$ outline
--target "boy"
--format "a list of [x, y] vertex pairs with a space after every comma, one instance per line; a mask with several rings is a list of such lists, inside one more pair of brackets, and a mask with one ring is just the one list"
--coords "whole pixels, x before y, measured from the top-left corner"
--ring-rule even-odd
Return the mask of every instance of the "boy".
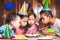
[[40, 17], [42, 18], [40, 18], [43, 24], [48, 24], [52, 25], [52, 27], [56, 32], [57, 35], [60, 36], [60, 19], [56, 18], [54, 18], [51, 11], [49, 10], [42, 10], [40, 13]]
[[[14, 32], [13, 28], [16, 28], [20, 26], [20, 16], [17, 14], [13, 12], [11, 12], [8, 16], [6, 21], [7, 23], [6, 24], [1, 26], [0, 29], [0, 34], [1, 32], [2, 36], [7, 37], [5, 36], [6, 28], [6, 27], [9, 27], [10, 31], [11, 38], [14, 34]], [[7, 25], [8, 23], [8, 26]]]

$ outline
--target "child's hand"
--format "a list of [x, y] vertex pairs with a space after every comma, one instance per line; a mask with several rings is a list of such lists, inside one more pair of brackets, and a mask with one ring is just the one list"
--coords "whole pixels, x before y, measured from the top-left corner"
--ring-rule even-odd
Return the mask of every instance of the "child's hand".
[[56, 34], [52, 32], [53, 33], [48, 33], [48, 36], [55, 36]]

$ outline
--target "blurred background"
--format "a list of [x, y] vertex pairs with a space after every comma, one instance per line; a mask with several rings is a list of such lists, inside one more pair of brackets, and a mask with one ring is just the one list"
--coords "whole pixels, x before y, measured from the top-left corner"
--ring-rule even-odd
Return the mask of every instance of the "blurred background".
[[[32, 12], [32, 10], [35, 6], [36, 5], [41, 4], [42, 7], [44, 3], [44, 0], [43, 1], [42, 3], [42, 0], [0, 0], [0, 25], [2, 25], [6, 23], [6, 18], [11, 11], [12, 13], [12, 11], [17, 13], [18, 12], [19, 12], [21, 8], [22, 10], [22, 6], [24, 3], [25, 2], [27, 8], [27, 12]], [[48, 2], [50, 2], [49, 6], [50, 4], [50, 8], [52, 12], [55, 17], [60, 18], [60, 0], [51, 0]], [[13, 5], [11, 5], [11, 4], [12, 4]], [[9, 8], [10, 7], [10, 10]], [[10, 6], [9, 6], [9, 5], [10, 5]]]

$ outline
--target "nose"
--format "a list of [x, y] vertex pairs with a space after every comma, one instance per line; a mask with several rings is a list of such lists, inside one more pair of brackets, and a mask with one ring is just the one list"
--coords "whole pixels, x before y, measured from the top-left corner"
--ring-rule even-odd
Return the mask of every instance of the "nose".
[[43, 19], [42, 22], [43, 23], [44, 23]]
[[43, 20], [42, 21], [43, 23]]

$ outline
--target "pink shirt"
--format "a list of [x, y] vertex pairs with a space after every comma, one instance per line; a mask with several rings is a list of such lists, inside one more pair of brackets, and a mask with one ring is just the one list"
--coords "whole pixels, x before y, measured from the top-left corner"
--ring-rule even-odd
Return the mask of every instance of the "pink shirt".
[[24, 34], [25, 29], [24, 28], [20, 29], [22, 28], [18, 28], [17, 30], [16, 28], [15, 35], [20, 35]]
[[32, 27], [28, 28], [27, 32], [25, 33], [29, 34], [33, 34], [31, 33], [36, 34], [38, 30], [38, 27], [35, 23]]

